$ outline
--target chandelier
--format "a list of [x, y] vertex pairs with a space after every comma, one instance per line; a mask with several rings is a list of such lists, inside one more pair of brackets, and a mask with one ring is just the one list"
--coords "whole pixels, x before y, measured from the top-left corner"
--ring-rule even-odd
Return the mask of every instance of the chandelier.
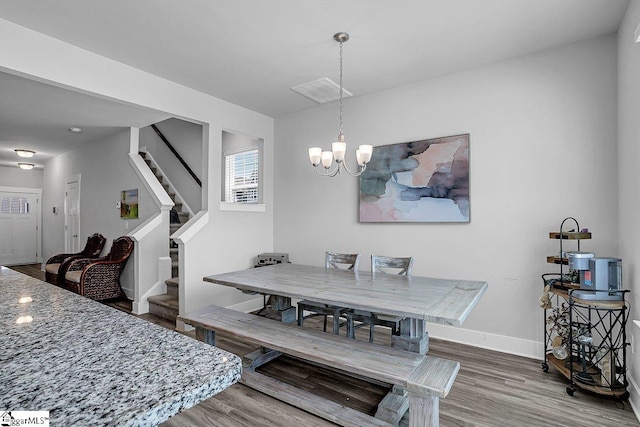
[[[344, 171], [352, 176], [359, 176], [366, 168], [367, 163], [371, 160], [373, 146], [369, 145], [360, 145], [356, 153], [356, 159], [358, 166], [358, 170], [354, 172], [350, 170], [345, 162], [346, 145], [343, 130], [343, 43], [349, 40], [349, 35], [344, 32], [339, 32], [332, 37], [340, 44], [339, 89], [339, 109], [340, 115], [339, 132], [337, 141], [332, 143], [332, 151], [323, 151], [321, 147], [312, 147], [308, 149], [309, 159], [316, 171], [320, 175], [333, 177]], [[335, 166], [332, 164], [335, 158]]]

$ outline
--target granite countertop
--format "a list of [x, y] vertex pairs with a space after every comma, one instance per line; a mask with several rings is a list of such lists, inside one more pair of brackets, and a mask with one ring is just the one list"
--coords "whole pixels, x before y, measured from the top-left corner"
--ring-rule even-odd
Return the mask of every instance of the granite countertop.
[[50, 425], [135, 426], [156, 425], [229, 387], [240, 379], [242, 367], [239, 357], [225, 351], [9, 269], [0, 266], [0, 323], [4, 341], [0, 348], [0, 410], [15, 410], [50, 411]]

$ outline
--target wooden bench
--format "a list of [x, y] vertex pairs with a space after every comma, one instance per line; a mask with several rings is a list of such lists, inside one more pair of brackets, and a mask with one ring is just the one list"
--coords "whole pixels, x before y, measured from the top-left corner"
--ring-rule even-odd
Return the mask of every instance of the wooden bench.
[[[252, 342], [266, 348], [252, 353], [246, 357], [241, 382], [250, 387], [342, 426], [396, 426], [409, 407], [409, 427], [439, 426], [439, 399], [447, 396], [460, 367], [458, 362], [351, 339], [269, 319], [216, 306], [208, 306], [191, 313], [178, 316], [179, 320], [195, 327], [197, 338], [215, 346], [216, 333]], [[375, 418], [256, 372], [257, 367], [277, 357], [282, 353], [348, 373], [392, 385], [393, 389], [380, 403]]]

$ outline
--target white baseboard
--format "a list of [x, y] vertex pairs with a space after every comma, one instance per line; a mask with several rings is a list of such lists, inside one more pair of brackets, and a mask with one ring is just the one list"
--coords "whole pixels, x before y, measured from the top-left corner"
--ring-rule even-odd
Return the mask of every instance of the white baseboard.
[[132, 306], [132, 313], [137, 315], [149, 313], [149, 304], [147, 300], [143, 300], [145, 301], [139, 302], [133, 301]]
[[501, 335], [436, 324], [427, 323], [427, 330], [431, 338], [436, 338], [468, 345], [520, 356], [542, 360], [543, 350], [543, 346], [541, 342], [517, 338]]
[[639, 422], [640, 420], [640, 389], [638, 386], [638, 382], [636, 382], [634, 378], [629, 375], [628, 374], [627, 378], [629, 385], [627, 389], [630, 394], [629, 401], [631, 405], [633, 411]]

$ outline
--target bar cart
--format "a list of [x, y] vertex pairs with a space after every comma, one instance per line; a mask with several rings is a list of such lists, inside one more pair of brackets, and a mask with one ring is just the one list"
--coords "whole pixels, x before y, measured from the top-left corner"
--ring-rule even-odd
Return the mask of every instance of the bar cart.
[[[629, 305], [626, 300], [627, 290], [616, 290], [614, 295], [620, 299], [610, 300], [612, 292], [597, 290], [589, 291], [581, 290], [577, 272], [563, 267], [570, 264], [563, 246], [563, 241], [574, 241], [580, 252], [580, 240], [590, 239], [592, 234], [585, 230], [581, 231], [577, 220], [569, 216], [562, 221], [559, 232], [549, 232], [549, 238], [560, 240], [560, 253], [547, 257], [547, 262], [560, 265], [560, 272], [543, 274], [544, 289], [541, 306], [544, 310], [544, 356], [541, 368], [546, 373], [551, 365], [570, 381], [566, 389], [567, 394], [573, 396], [577, 388], [603, 395], [610, 396], [623, 401], [629, 397], [627, 380], [626, 353], [627, 346], [626, 325]], [[565, 231], [565, 224], [575, 225], [571, 230]]]

